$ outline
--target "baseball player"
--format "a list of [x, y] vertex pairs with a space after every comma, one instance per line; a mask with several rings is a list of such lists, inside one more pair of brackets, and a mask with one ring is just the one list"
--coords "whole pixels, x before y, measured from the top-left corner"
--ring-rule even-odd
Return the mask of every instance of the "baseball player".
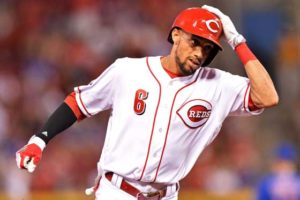
[[[79, 121], [87, 117], [91, 117], [104, 110], [112, 109], [109, 121], [104, 145], [98, 165], [99, 178], [94, 187], [85, 191], [89, 194], [95, 192], [96, 200], [142, 200], [178, 200], [179, 181], [189, 173], [203, 149], [211, 143], [218, 133], [224, 120], [229, 116], [240, 116], [260, 114], [264, 108], [273, 106], [278, 103], [278, 96], [271, 79], [266, 70], [247, 46], [245, 38], [238, 33], [230, 18], [215, 7], [206, 6], [185, 9], [177, 16], [169, 34], [168, 41], [173, 44], [169, 55], [152, 57], [136, 58], [124, 58], [118, 59], [112, 64], [97, 78], [86, 85], [75, 87], [73, 91], [50, 117], [40, 132], [33, 136], [25, 146], [16, 153], [17, 167], [33, 172], [40, 160], [47, 143], [56, 135], [71, 126], [75, 121]], [[243, 77], [226, 72], [219, 69], [206, 67], [222, 49], [219, 38], [223, 35], [243, 64], [248, 77]]]

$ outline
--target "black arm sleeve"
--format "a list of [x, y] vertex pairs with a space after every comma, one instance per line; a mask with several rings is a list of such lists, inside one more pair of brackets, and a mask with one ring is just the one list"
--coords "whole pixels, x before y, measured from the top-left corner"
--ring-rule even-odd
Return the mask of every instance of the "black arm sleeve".
[[40, 133], [36, 134], [36, 136], [41, 138], [41, 139], [45, 141], [46, 144], [55, 136], [71, 126], [77, 119], [75, 115], [71, 109], [66, 103], [62, 103], [49, 118], [47, 122], [45, 124]]

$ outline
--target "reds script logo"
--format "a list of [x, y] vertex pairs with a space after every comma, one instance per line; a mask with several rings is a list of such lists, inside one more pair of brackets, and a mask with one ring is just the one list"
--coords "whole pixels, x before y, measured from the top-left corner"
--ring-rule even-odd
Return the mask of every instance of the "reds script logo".
[[189, 101], [182, 106], [182, 107], [177, 110], [177, 113], [184, 123], [184, 124], [190, 128], [197, 128], [204, 125], [207, 121], [211, 114], [212, 106], [210, 103], [204, 100], [198, 99], [194, 100]]

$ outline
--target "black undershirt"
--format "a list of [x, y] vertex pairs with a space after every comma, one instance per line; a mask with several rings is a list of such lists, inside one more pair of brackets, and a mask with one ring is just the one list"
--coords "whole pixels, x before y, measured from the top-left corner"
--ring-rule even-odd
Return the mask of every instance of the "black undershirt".
[[46, 144], [55, 136], [70, 127], [73, 123], [77, 121], [77, 120], [76, 116], [68, 105], [64, 102], [59, 106], [49, 118], [42, 128], [40, 133], [36, 134], [36, 136], [42, 139]]

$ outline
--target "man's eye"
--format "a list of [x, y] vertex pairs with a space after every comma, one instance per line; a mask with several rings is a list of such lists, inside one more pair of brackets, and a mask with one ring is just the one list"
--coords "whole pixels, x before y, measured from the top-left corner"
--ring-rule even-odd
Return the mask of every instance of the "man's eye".
[[201, 45], [200, 44], [200, 42], [196, 40], [191, 40], [191, 46], [193, 47]]
[[203, 48], [204, 51], [208, 52], [212, 50], [213, 48], [213, 46], [209, 45], [204, 45]]

